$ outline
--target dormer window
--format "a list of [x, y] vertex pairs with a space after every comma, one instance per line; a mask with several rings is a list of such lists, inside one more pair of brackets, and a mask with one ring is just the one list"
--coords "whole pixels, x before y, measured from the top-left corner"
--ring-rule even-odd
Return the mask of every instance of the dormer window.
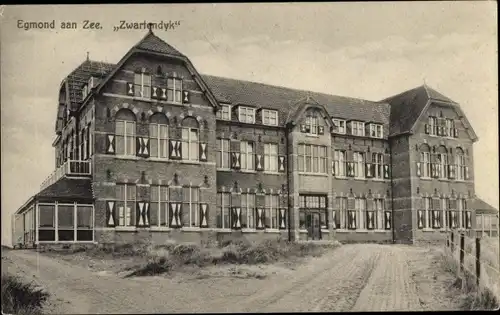
[[89, 90], [88, 92], [88, 88], [87, 84], [85, 84], [82, 89], [82, 100], [84, 100], [88, 94]]
[[379, 124], [370, 124], [370, 137], [379, 138], [383, 138], [383, 126]]
[[182, 79], [172, 77], [167, 79], [167, 101], [177, 103], [182, 103]]
[[351, 134], [355, 136], [365, 136], [365, 131], [364, 122], [356, 121], [352, 121], [350, 122], [351, 128]]
[[88, 81], [88, 91], [90, 92], [91, 89], [95, 87], [95, 78], [92, 76], [91, 76]]
[[346, 122], [345, 120], [337, 119], [333, 119], [334, 126], [333, 129], [335, 133], [341, 134], [345, 134], [346, 132]]
[[238, 117], [240, 122], [249, 123], [255, 123], [255, 109], [250, 107], [245, 107], [241, 106], [238, 110]]
[[317, 135], [318, 133], [318, 122], [319, 120], [317, 116], [315, 115], [307, 115], [305, 121], [307, 133], [314, 135]]
[[278, 124], [278, 112], [274, 110], [270, 110], [264, 109], [262, 111], [262, 121], [264, 125], [277, 126]]
[[143, 72], [141, 73], [136, 73], [134, 77], [134, 96], [149, 99], [151, 96], [151, 76]]
[[221, 108], [217, 113], [216, 116], [218, 119], [227, 120], [231, 120], [231, 105], [227, 105], [223, 104], [222, 103]]

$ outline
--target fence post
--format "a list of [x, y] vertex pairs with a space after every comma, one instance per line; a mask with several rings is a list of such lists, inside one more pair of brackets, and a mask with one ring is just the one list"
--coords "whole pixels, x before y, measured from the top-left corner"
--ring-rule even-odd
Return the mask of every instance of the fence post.
[[464, 233], [460, 233], [460, 270], [462, 274], [464, 270]]
[[479, 288], [480, 276], [480, 260], [481, 244], [480, 239], [478, 236], [475, 240], [476, 246], [476, 254], [475, 252], [476, 260], [475, 264], [476, 266], [476, 283]]

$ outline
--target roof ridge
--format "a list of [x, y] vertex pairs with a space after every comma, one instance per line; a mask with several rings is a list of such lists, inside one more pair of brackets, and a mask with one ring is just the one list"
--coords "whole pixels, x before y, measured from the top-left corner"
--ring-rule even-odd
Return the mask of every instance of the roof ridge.
[[418, 86], [415, 87], [409, 89], [399, 93], [385, 98], [378, 102], [386, 101], [385, 102], [388, 100], [402, 95], [416, 90], [422, 87], [422, 85]]
[[363, 101], [373, 103], [384, 104], [385, 102], [369, 100], [367, 99], [357, 98], [346, 96], [339, 95], [335, 94], [331, 94], [323, 92], [300, 89], [283, 86], [272, 84], [260, 82], [241, 79], [238, 79], [206, 74], [199, 74], [203, 77], [210, 77], [228, 80], [236, 81], [244, 83], [249, 83], [261, 85], [269, 87], [277, 88], [295, 92], [312, 93], [321, 94], [327, 96], [333, 96], [353, 100]]

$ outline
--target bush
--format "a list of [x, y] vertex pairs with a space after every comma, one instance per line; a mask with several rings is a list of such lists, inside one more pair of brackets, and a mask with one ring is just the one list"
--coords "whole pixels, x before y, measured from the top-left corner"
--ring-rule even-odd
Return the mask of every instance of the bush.
[[43, 304], [47, 299], [49, 294], [40, 289], [36, 289], [31, 283], [27, 284], [16, 277], [6, 274], [2, 274], [1, 295], [2, 313], [15, 314], [41, 314], [41, 309]]

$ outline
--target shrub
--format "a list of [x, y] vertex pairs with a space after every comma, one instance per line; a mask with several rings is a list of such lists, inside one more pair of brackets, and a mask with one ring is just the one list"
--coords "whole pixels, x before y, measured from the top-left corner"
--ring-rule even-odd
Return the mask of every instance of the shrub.
[[2, 273], [1, 294], [2, 313], [19, 314], [41, 314], [41, 309], [43, 304], [47, 299], [49, 294], [40, 289], [36, 289], [30, 282], [29, 284], [22, 282], [19, 278], [6, 274]]

